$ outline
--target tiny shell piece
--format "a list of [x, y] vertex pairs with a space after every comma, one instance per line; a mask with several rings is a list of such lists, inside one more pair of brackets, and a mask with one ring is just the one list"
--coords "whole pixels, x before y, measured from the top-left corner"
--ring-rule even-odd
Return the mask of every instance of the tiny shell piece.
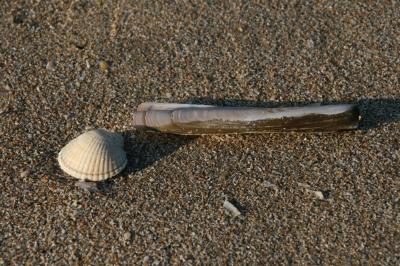
[[127, 241], [131, 240], [132, 234], [129, 232], [125, 232], [123, 236], [123, 240], [126, 241]]
[[116, 175], [124, 169], [127, 163], [126, 155], [123, 149], [123, 139], [121, 135], [110, 132], [104, 129], [95, 129], [82, 134], [68, 143], [58, 154], [58, 161], [62, 170], [68, 174], [78, 179], [94, 181], [101, 181]]
[[20, 177], [23, 178], [27, 177], [30, 173], [30, 171], [31, 170], [27, 169], [25, 170], [20, 173]]
[[237, 216], [241, 215], [241, 213], [232, 203], [227, 200], [225, 200], [223, 206], [225, 209], [232, 213], [233, 217], [237, 217]]
[[97, 192], [98, 190], [96, 183], [93, 182], [79, 181], [75, 183], [75, 186], [82, 189], [86, 191], [93, 192]]
[[322, 200], [326, 199], [325, 198], [322, 192], [320, 191], [311, 191], [317, 199]]

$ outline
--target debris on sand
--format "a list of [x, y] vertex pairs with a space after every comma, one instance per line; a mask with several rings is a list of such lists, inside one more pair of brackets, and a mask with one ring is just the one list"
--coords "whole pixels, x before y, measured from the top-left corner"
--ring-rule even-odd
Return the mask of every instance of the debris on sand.
[[27, 177], [30, 173], [30, 170], [28, 169], [26, 169], [20, 172], [20, 177], [23, 178]]
[[75, 186], [80, 188], [86, 191], [92, 192], [96, 192], [100, 190], [97, 188], [97, 184], [94, 182], [79, 181], [75, 183]]
[[235, 206], [230, 202], [227, 200], [225, 200], [223, 206], [223, 207], [233, 215], [233, 217], [237, 217], [237, 216], [241, 215], [241, 213], [236, 206]]
[[325, 196], [323, 191], [317, 190], [313, 190], [309, 188], [311, 187], [307, 184], [302, 183], [298, 183], [299, 186], [303, 188], [309, 193], [314, 195], [314, 197], [320, 200], [327, 200], [327, 197]]
[[322, 192], [321, 191], [317, 191], [309, 190], [309, 192], [313, 193], [317, 199], [322, 200], [326, 199], [325, 198]]
[[132, 236], [132, 234], [128, 231], [129, 232], [125, 232], [123, 235], [123, 239], [126, 243], [126, 241], [130, 241]]

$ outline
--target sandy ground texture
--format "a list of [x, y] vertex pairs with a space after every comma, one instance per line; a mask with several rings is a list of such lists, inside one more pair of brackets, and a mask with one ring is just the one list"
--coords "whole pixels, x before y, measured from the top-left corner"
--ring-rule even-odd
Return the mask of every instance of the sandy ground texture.
[[[117, 1], [14, 1], [0, 0], [0, 86], [1, 92], [0, 155], [0, 264], [155, 264], [347, 264], [398, 265], [400, 251], [399, 216], [400, 128], [400, 1], [255, 1], [192, 1]], [[196, 138], [133, 132], [131, 112], [143, 101], [199, 103], [235, 106], [272, 106], [314, 103], [350, 102], [359, 104], [364, 118], [360, 130], [335, 134], [303, 133], [200, 137]], [[68, 141], [90, 128], [101, 127], [123, 133], [129, 162], [127, 168], [119, 175], [90, 189], [84, 189], [60, 170], [56, 160], [57, 153]], [[242, 213], [235, 217], [223, 208], [226, 199]]]

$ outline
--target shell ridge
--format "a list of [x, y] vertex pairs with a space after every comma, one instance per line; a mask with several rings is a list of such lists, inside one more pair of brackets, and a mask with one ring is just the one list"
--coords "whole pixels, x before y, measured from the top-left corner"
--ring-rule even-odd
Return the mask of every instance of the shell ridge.
[[[106, 168], [105, 164], [106, 160], [105, 157], [106, 159], [106, 147], [108, 146], [104, 145], [103, 146], [100, 153], [101, 155], [99, 159], [99, 172], [102, 173], [106, 172]], [[100, 160], [101, 158], [101, 162]]]
[[112, 162], [113, 164], [113, 160], [108, 159], [107, 161], [106, 159], [107, 163], [106, 164], [108, 171], [112, 171], [113, 167]]
[[[80, 159], [78, 164], [76, 164], [76, 152], [73, 150], [76, 150], [76, 146], [79, 145], [79, 141], [82, 138], [78, 137], [74, 139], [64, 147], [61, 151], [61, 158], [60, 158], [65, 167], [69, 169], [70, 171], [74, 171], [81, 166], [84, 160]], [[82, 153], [77, 154], [80, 155], [84, 153]], [[75, 157], [75, 160], [71, 160], [74, 159]], [[92, 142], [91, 145], [93, 145]]]
[[69, 159], [68, 161], [68, 156], [65, 156], [68, 154], [68, 150], [71, 146], [76, 145], [77, 141], [77, 139], [72, 140], [67, 146], [66, 146], [60, 151], [60, 155], [63, 160], [66, 163], [71, 161]]
[[[70, 167], [67, 165], [63, 164], [63, 167], [69, 170], [74, 172], [75, 173], [84, 176], [82, 175], [89, 176], [98, 176], [102, 174], [102, 173], [97, 173], [97, 174], [85, 172], [79, 171], [75, 169]], [[112, 174], [116, 172], [118, 172], [123, 169], [126, 165], [127, 164], [127, 160], [125, 160], [124, 163], [121, 164], [121, 166], [114, 168], [116, 169], [111, 169], [103, 173], [105, 174]]]
[[83, 157], [82, 160], [80, 160], [79, 166], [76, 167], [76, 169], [83, 169], [83, 172], [87, 172], [90, 171], [89, 169], [92, 159], [93, 161], [93, 156], [90, 156], [92, 153], [93, 148], [98, 142], [97, 138], [95, 138], [91, 140], [90, 143], [82, 153]]
[[[69, 143], [60, 151], [59, 158], [63, 163], [65, 166], [70, 165], [74, 163], [69, 157], [71, 157], [72, 156], [67, 156], [71, 154], [71, 147], [74, 147], [78, 142], [79, 137], [74, 139]], [[73, 159], [75, 155], [73, 155], [72, 157]]]
[[126, 155], [123, 149], [123, 139], [121, 135], [110, 132], [104, 129], [99, 129], [84, 133], [69, 142], [58, 154], [58, 159], [61, 169], [65, 171], [68, 174], [76, 178], [97, 181], [106, 179], [115, 175], [122, 171], [127, 164], [127, 160]]
[[[95, 174], [84, 172], [79, 171], [68, 167], [69, 166], [64, 165], [64, 167], [71, 171], [73, 171], [75, 173], [83, 176], [83, 175], [91, 177], [93, 176], [94, 177], [102, 175], [102, 174], [99, 173]], [[124, 162], [121, 166], [114, 169], [112, 169], [104, 173], [105, 174], [112, 174], [118, 171], [123, 169], [126, 166], [127, 162]], [[100, 178], [99, 180], [101, 180]]]
[[98, 166], [98, 160], [101, 155], [100, 152], [102, 149], [102, 148], [106, 146], [104, 142], [100, 141], [99, 141], [92, 152], [91, 151], [91, 156], [87, 156], [90, 157], [90, 160], [86, 167], [87, 167], [86, 172], [95, 174], [100, 173], [98, 167], [95, 166]]

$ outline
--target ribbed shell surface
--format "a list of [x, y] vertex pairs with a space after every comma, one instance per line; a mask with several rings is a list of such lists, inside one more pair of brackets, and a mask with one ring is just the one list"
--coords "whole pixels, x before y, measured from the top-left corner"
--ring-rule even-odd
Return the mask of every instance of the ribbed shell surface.
[[58, 153], [58, 161], [62, 170], [74, 177], [82, 180], [99, 181], [109, 178], [117, 174], [123, 170], [127, 163], [126, 155], [123, 149], [123, 138], [118, 134], [110, 132], [104, 129], [97, 129], [84, 133], [71, 141]]

